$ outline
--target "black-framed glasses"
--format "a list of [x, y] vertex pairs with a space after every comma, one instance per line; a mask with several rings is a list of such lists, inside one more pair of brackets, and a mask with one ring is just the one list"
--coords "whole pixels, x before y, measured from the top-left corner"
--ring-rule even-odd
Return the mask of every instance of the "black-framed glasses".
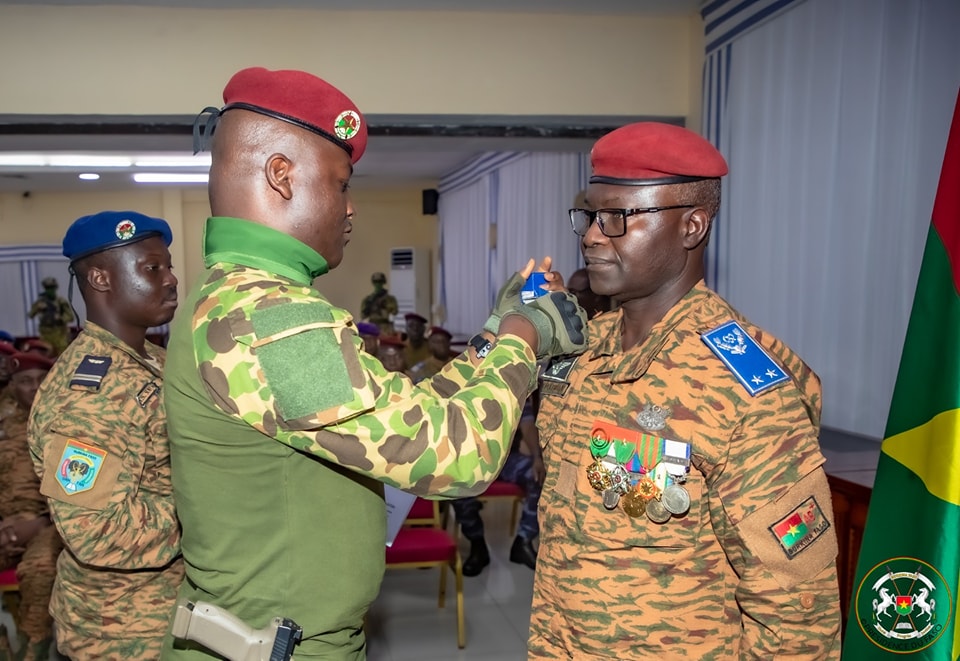
[[628, 216], [647, 213], [654, 213], [667, 210], [693, 208], [697, 205], [673, 205], [669, 206], [642, 208], [606, 208], [594, 210], [575, 208], [569, 210], [569, 215], [573, 231], [580, 236], [585, 236], [595, 219], [599, 226], [601, 233], [608, 237], [614, 238], [622, 236], [626, 233], [626, 220]]

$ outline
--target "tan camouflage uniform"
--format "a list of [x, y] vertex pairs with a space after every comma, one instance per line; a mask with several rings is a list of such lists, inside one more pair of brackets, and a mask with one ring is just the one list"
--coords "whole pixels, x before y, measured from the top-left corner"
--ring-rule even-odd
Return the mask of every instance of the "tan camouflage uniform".
[[[0, 570], [16, 566], [20, 597], [19, 605], [21, 644], [28, 646], [18, 658], [24, 661], [46, 660], [53, 633], [53, 620], [49, 613], [50, 596], [56, 573], [56, 562], [63, 545], [54, 526], [48, 525], [28, 542], [23, 553], [12, 554], [0, 550]], [[40, 493], [40, 482], [34, 470], [27, 441], [27, 413], [19, 408], [0, 423], [0, 518], [4, 521], [49, 518], [46, 500]]]
[[[57, 623], [57, 640], [60, 651], [75, 660], [156, 659], [183, 571], [179, 550], [179, 526], [174, 510], [164, 412], [161, 397], [163, 349], [147, 342], [148, 362], [110, 333], [90, 322], [59, 359], [38, 391], [30, 418], [29, 436], [34, 465], [42, 481], [41, 492], [48, 497], [52, 516], [67, 546], [59, 558], [51, 611]], [[59, 471], [66, 471], [67, 448], [77, 441], [107, 453], [89, 489], [70, 492], [57, 477]], [[98, 384], [85, 367], [91, 358], [101, 366], [111, 361]]]
[[[213, 602], [258, 629], [277, 616], [289, 617], [305, 628], [294, 658], [365, 659], [364, 614], [378, 592], [384, 568], [385, 512], [382, 482], [423, 496], [452, 497], [482, 492], [504, 463], [524, 401], [535, 384], [535, 358], [529, 346], [516, 338], [503, 338], [477, 368], [464, 357], [453, 361], [437, 376], [416, 386], [404, 375], [387, 372], [379, 361], [361, 350], [362, 344], [349, 313], [330, 304], [310, 283], [327, 269], [322, 257], [304, 244], [272, 229], [237, 219], [210, 218], [206, 231], [206, 270], [198, 287], [191, 291], [172, 327], [165, 384], [175, 492], [183, 525], [183, 550], [188, 572], [180, 594]], [[185, 651], [168, 636], [163, 659], [210, 658], [199, 651]]]
[[[840, 620], [836, 565], [837, 548], [830, 496], [819, 446], [820, 384], [815, 374], [784, 344], [750, 324], [701, 282], [654, 327], [645, 342], [625, 352], [620, 348], [621, 311], [609, 313], [589, 322], [587, 349], [564, 379], [541, 381], [540, 438], [548, 471], [540, 503], [541, 533], [530, 628], [529, 658], [550, 659], [839, 659]], [[592, 422], [599, 420], [692, 445], [692, 464], [686, 487], [692, 500], [687, 514], [657, 525], [643, 515], [631, 519], [620, 506], [608, 511], [586, 477]], [[792, 378], [753, 397], [699, 337], [735, 318]], [[813, 497], [827, 527], [790, 560], [772, 528]], [[645, 407], [660, 407], [666, 425], [657, 431], [643, 429]]]

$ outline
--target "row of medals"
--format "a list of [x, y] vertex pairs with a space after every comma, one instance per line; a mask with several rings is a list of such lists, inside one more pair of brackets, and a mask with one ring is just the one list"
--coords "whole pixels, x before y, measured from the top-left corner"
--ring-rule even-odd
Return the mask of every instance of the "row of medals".
[[627, 515], [634, 518], [646, 515], [648, 519], [657, 524], [665, 523], [673, 516], [681, 516], [688, 511], [691, 503], [689, 493], [683, 485], [686, 480], [685, 472], [670, 472], [662, 462], [650, 470], [641, 467], [639, 472], [628, 471], [623, 464], [609, 460], [605, 452], [601, 456], [591, 447], [595, 461], [586, 468], [588, 480], [592, 488], [601, 493], [605, 509], [614, 510], [619, 504]]

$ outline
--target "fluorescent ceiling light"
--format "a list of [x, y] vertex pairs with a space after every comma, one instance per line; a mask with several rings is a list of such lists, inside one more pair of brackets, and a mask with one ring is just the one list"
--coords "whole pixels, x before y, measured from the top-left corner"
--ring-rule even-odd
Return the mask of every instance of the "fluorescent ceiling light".
[[135, 173], [132, 178], [138, 183], [207, 183], [209, 178], [208, 174], [202, 173]]
[[78, 175], [79, 179], [83, 180], [92, 181], [99, 180], [100, 175], [95, 173], [82, 173]]
[[0, 166], [21, 166], [38, 167], [46, 164], [46, 160], [43, 155], [38, 154], [20, 153], [0, 153]]
[[47, 164], [54, 167], [81, 167], [85, 168], [108, 167], [130, 167], [133, 162], [131, 158], [123, 156], [109, 156], [89, 154], [52, 154], [48, 156]]
[[194, 156], [176, 155], [137, 157], [134, 162], [134, 166], [147, 168], [154, 167], [204, 167], [209, 168], [211, 164], [211, 154], [199, 154]]

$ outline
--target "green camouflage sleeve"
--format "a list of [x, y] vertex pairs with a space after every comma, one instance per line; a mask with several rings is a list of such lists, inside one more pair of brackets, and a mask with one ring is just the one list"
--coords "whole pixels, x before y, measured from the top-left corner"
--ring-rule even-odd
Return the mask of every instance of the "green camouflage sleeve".
[[479, 367], [458, 359], [432, 379], [415, 386], [407, 376], [386, 371], [376, 359], [359, 350], [359, 340], [349, 313], [330, 305], [316, 290], [273, 279], [264, 272], [237, 268], [228, 272], [215, 268], [194, 309], [194, 346], [201, 377], [216, 404], [270, 437], [401, 489], [424, 496], [457, 497], [479, 493], [502, 469], [523, 404], [535, 384], [535, 359], [530, 347], [518, 338], [503, 337]]

